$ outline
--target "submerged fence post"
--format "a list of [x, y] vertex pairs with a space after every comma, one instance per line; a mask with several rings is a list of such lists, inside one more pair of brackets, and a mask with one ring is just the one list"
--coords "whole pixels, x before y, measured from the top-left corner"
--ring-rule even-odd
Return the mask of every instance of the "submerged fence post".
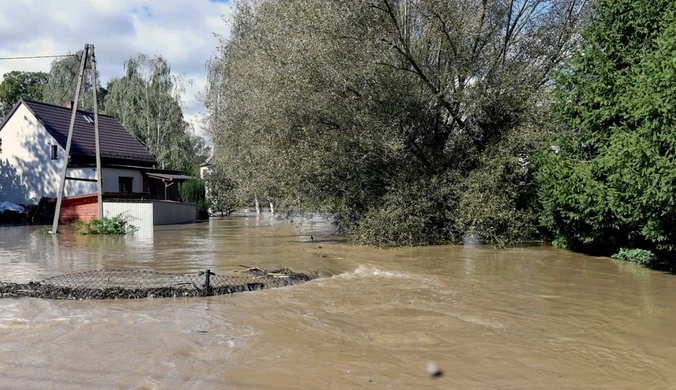
[[211, 295], [210, 280], [211, 273], [210, 269], [207, 269], [205, 273], [205, 278], [204, 295], [210, 296]]

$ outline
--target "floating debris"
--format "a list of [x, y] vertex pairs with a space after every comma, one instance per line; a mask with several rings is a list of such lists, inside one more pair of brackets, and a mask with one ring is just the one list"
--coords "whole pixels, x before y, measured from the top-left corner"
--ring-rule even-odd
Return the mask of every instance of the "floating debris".
[[430, 377], [433, 378], [437, 378], [443, 376], [443, 371], [437, 366], [435, 362], [431, 361], [427, 363], [427, 371]]

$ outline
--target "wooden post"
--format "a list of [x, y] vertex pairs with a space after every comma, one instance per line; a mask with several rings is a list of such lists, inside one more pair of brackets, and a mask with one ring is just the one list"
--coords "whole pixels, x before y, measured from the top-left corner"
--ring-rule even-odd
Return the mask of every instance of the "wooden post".
[[71, 118], [65, 153], [63, 166], [60, 179], [60, 183], [53, 223], [51, 234], [58, 234], [58, 226], [64, 191], [66, 177], [69, 160], [71, 146], [75, 119], [76, 116], [80, 92], [84, 76], [84, 70], [86, 61], [88, 54], [88, 45], [85, 45], [77, 79], [77, 84], [75, 92], [75, 97], [73, 102]]
[[208, 296], [212, 295], [211, 294], [210, 277], [212, 273], [211, 272], [208, 268], [205, 273], [205, 283], [204, 294]]
[[99, 120], [98, 113], [97, 88], [96, 61], [94, 46], [93, 44], [89, 44], [91, 71], [91, 77], [92, 81], [94, 120], [96, 152], [97, 187], [98, 211], [98, 218], [101, 219], [104, 217], [103, 210], [102, 185], [102, 172], [100, 148]]

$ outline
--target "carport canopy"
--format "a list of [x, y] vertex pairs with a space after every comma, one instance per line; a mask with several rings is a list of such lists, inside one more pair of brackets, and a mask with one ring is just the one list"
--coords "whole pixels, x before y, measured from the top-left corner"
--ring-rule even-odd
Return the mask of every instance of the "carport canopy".
[[152, 173], [146, 173], [146, 174], [149, 178], [158, 179], [166, 182], [181, 181], [186, 181], [191, 179], [194, 177], [187, 175], [174, 174]]

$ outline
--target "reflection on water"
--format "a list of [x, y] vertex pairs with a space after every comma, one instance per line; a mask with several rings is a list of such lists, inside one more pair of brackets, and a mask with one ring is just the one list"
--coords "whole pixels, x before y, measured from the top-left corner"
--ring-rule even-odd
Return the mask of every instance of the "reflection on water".
[[[210, 298], [121, 301], [53, 301], [34, 299], [0, 299], [0, 388], [372, 388], [442, 388], [475, 389], [498, 388], [543, 389], [552, 388], [623, 389], [676, 387], [676, 326], [676, 278], [628, 263], [580, 255], [547, 247], [506, 250], [477, 247], [438, 246], [381, 250], [345, 245], [332, 226], [321, 219], [294, 218], [293, 223], [249, 214], [197, 224], [157, 228], [152, 239], [133, 237], [37, 236], [24, 227], [0, 228], [0, 280], [20, 281], [37, 280], [57, 274], [94, 269], [145, 269], [166, 272], [195, 272], [208, 268], [222, 273], [246, 265], [321, 270], [328, 277], [299, 286]], [[426, 362], [434, 360], [446, 374], [439, 379], [427, 377]]]

